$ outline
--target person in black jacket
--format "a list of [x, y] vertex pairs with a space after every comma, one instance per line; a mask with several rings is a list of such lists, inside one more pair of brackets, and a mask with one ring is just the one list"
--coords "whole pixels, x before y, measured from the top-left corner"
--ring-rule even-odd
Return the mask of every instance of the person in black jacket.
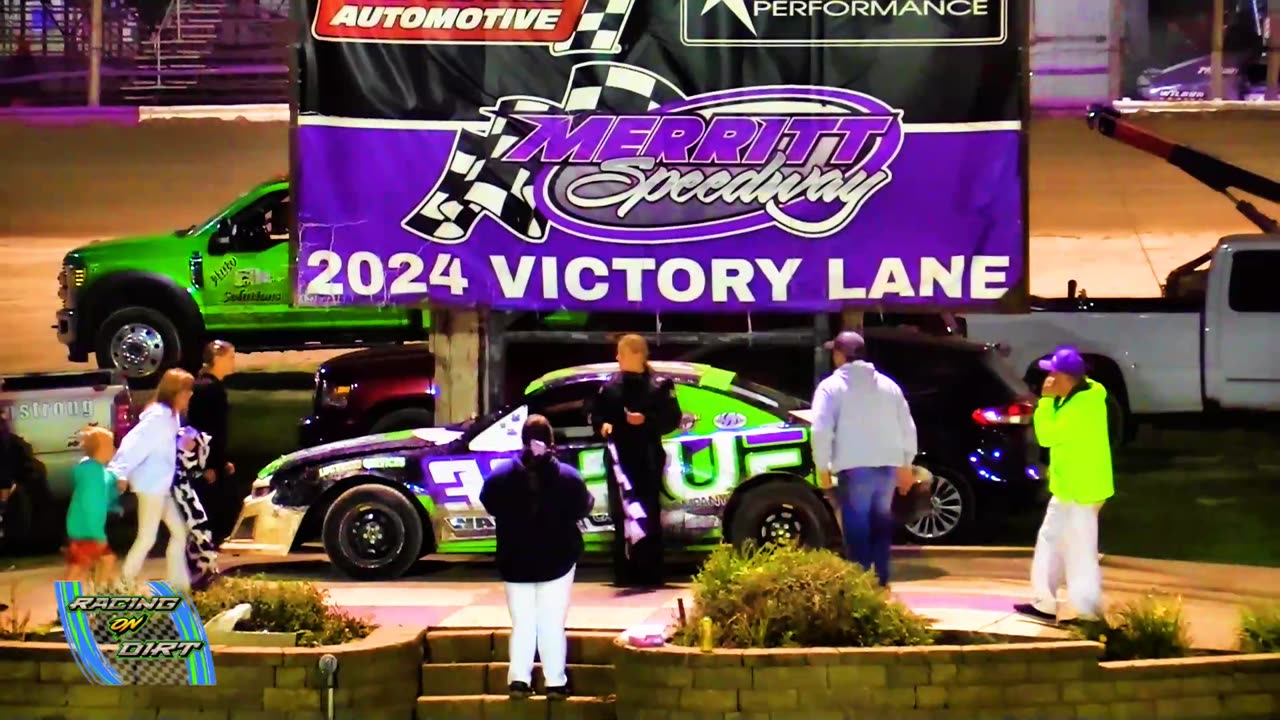
[[237, 488], [231, 479], [236, 468], [227, 458], [230, 412], [228, 396], [223, 381], [235, 370], [235, 348], [227, 341], [215, 340], [206, 345], [203, 365], [195, 384], [186, 419], [188, 425], [209, 436], [208, 454], [202, 479], [193, 483], [198, 497], [208, 517], [214, 545], [219, 546], [231, 531], [247, 489]]
[[[613, 561], [616, 584], [623, 587], [661, 587], [665, 581], [661, 512], [666, 454], [661, 438], [679, 427], [682, 415], [671, 379], [658, 377], [648, 363], [649, 352], [646, 341], [638, 335], [625, 335], [617, 345], [619, 371], [602, 387], [592, 410], [592, 422], [595, 429], [616, 451], [618, 463], [607, 462], [609, 478], [609, 505], [614, 527]], [[619, 469], [628, 482], [630, 489], [620, 486]], [[635, 517], [636, 504], [644, 517]]]
[[479, 499], [496, 524], [496, 559], [505, 587], [512, 628], [509, 644], [509, 689], [512, 699], [532, 696], [532, 674], [536, 652], [541, 661], [548, 699], [563, 699], [568, 696], [566, 622], [576, 566], [584, 547], [579, 522], [589, 515], [595, 501], [576, 469], [558, 461], [553, 453], [553, 430], [545, 417], [531, 414], [522, 430], [524, 450], [518, 458], [497, 466], [486, 480]]

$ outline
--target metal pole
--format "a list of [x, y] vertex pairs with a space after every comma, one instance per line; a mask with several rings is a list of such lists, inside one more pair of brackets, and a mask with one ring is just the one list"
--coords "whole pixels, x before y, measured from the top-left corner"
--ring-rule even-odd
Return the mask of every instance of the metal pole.
[[1124, 52], [1126, 29], [1126, 13], [1123, 0], [1111, 0], [1111, 17], [1108, 44], [1109, 53], [1108, 69], [1109, 91], [1109, 98], [1113, 100], [1120, 98], [1123, 91]]
[[103, 0], [91, 0], [89, 71], [87, 104], [92, 107], [99, 106], [101, 97], [101, 65], [103, 38]]
[[1225, 0], [1213, 0], [1212, 17], [1213, 24], [1212, 29], [1210, 81], [1210, 100], [1221, 100], [1223, 96], [1224, 79], [1223, 56], [1225, 13]]
[[1268, 54], [1266, 96], [1267, 100], [1280, 100], [1280, 0], [1272, 0], [1268, 7], [1268, 38], [1267, 42]]

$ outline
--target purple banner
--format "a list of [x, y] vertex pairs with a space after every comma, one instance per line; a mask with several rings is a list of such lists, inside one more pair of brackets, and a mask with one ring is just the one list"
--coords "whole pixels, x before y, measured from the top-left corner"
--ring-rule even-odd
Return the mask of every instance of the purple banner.
[[824, 87], [778, 86], [725, 90], [690, 96], [649, 70], [619, 63], [591, 62], [575, 67], [562, 98], [503, 97], [472, 123], [301, 118], [296, 138], [304, 166], [297, 181], [299, 201], [298, 301], [303, 305], [437, 303], [519, 309], [686, 311], [821, 311], [853, 305], [980, 306], [998, 301], [1026, 272], [1020, 125], [1017, 121], [913, 124], [903, 112], [859, 91]]

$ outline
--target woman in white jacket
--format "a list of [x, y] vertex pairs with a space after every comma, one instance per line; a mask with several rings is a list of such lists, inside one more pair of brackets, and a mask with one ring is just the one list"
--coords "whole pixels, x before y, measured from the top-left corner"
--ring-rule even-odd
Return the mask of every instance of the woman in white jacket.
[[179, 369], [171, 369], [164, 374], [157, 388], [155, 399], [142, 413], [138, 424], [127, 433], [108, 469], [119, 478], [126, 478], [137, 499], [137, 536], [121, 568], [122, 580], [131, 584], [135, 581], [147, 556], [154, 545], [160, 523], [164, 522], [170, 533], [166, 549], [167, 580], [178, 589], [187, 589], [190, 585], [185, 549], [187, 541], [187, 525], [172, 496], [171, 489], [175, 477], [181, 416], [186, 410], [192, 395], [194, 380], [191, 374]]

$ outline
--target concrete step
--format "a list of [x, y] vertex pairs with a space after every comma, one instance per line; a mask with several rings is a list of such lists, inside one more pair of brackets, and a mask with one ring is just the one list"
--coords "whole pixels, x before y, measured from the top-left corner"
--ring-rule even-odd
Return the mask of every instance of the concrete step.
[[415, 720], [617, 720], [613, 700], [607, 699], [575, 696], [563, 701], [548, 701], [542, 697], [514, 701], [503, 695], [419, 697]]
[[[507, 662], [508, 658], [509, 629], [471, 629], [467, 630], [430, 630], [426, 637], [426, 661], [432, 664], [457, 663], [480, 663]], [[616, 632], [570, 631], [568, 635], [568, 663], [573, 664], [600, 665], [612, 665], [615, 651], [613, 641], [618, 636]]]
[[[488, 663], [423, 664], [421, 672], [421, 692], [423, 696], [498, 695], [505, 693], [508, 685], [507, 675], [510, 664], [502, 662]], [[611, 665], [570, 664], [567, 672], [573, 692], [583, 697], [604, 697], [615, 693], [614, 669]], [[536, 691], [543, 692], [546, 688], [540, 664], [535, 666], [533, 682]]]

